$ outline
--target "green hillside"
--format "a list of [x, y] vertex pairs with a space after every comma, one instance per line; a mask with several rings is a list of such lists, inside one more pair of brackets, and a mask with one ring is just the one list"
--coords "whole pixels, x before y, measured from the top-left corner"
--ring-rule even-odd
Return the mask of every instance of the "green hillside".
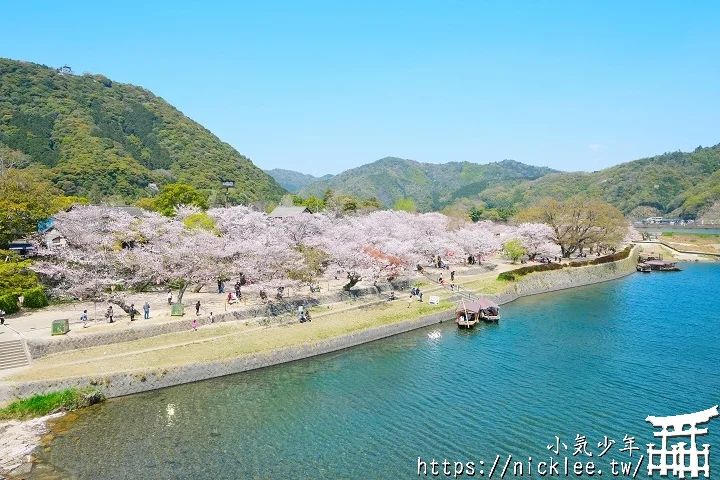
[[453, 202], [457, 199], [475, 196], [489, 187], [500, 185], [509, 188], [519, 184], [524, 181], [538, 178], [555, 171], [545, 167], [534, 167], [510, 160], [482, 165], [468, 162], [454, 162], [443, 164], [431, 164], [391, 157], [387, 157], [372, 163], [346, 171], [327, 180], [316, 181], [303, 188], [299, 193], [304, 196], [313, 195], [321, 197], [328, 188], [342, 194], [352, 195], [364, 199], [376, 197], [386, 206], [393, 206], [398, 200], [409, 198], [413, 200], [421, 211], [437, 210]]
[[606, 200], [627, 214], [647, 212], [692, 218], [704, 207], [720, 199], [720, 145], [707, 148], [699, 148], [692, 152], [674, 152], [624, 163], [593, 173], [557, 173], [509, 187], [502, 185], [485, 190], [478, 196], [488, 207], [497, 208], [510, 206], [525, 207], [545, 197], [566, 198], [575, 194], [582, 193]]
[[278, 200], [285, 191], [277, 182], [230, 146], [154, 94], [140, 87], [115, 82], [101, 75], [83, 75], [61, 74], [46, 66], [0, 58], [0, 147], [25, 154], [27, 160], [20, 166], [41, 177], [49, 180], [66, 194], [89, 197], [91, 201], [113, 200], [126, 202], [153, 195], [156, 189], [147, 187], [152, 183], [161, 188], [165, 184], [178, 182], [193, 185], [209, 196], [220, 191], [219, 182], [224, 179], [234, 180], [237, 188], [230, 190], [231, 199], [237, 201]]
[[327, 180], [333, 177], [330, 175], [325, 175], [321, 177], [316, 177], [312, 175], [285, 169], [271, 169], [264, 172], [272, 177], [285, 189], [292, 193], [296, 193], [306, 186], [315, 181], [320, 180]]

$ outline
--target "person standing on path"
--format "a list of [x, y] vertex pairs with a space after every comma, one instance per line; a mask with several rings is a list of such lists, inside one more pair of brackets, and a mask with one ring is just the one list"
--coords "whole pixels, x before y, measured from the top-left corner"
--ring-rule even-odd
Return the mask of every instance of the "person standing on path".
[[197, 331], [198, 327], [198, 323], [196, 319], [193, 319], [191, 326], [194, 331]]
[[172, 295], [173, 297], [172, 291], [170, 288], [167, 295], [168, 303], [170, 306], [172, 303]]
[[150, 310], [150, 306], [147, 300], [143, 307], [144, 313], [144, 319], [149, 319]]
[[457, 273], [453, 270], [452, 272], [451, 270], [451, 281], [454, 281], [455, 277], [455, 273]]
[[114, 318], [113, 320], [114, 314], [112, 307], [113, 306], [109, 306], [105, 316], [106, 316], [107, 319], [108, 317], [109, 323], [114, 323]]
[[211, 324], [214, 323], [214, 317], [213, 312], [210, 312], [210, 322]]
[[201, 302], [198, 300], [195, 306], [196, 312], [196, 316], [199, 316], [199, 311], [201, 306]]
[[135, 304], [131, 304], [129, 309], [130, 321], [134, 321], [136, 312], [134, 305]]
[[88, 319], [87, 314], [87, 310], [84, 310], [80, 318], [83, 324], [83, 328], [86, 328], [87, 326]]

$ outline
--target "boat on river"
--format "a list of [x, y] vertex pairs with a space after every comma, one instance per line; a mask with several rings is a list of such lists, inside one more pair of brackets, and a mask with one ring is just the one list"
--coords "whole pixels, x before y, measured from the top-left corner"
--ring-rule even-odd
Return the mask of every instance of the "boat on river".
[[666, 261], [660, 260], [650, 260], [645, 262], [645, 265], [649, 266], [652, 271], [680, 271], [681, 269], [677, 266], [675, 262]]
[[636, 265], [636, 269], [638, 272], [645, 273], [650, 273], [651, 271], [651, 266], [643, 262], [644, 263], [639, 263]]
[[499, 307], [496, 303], [486, 299], [483, 298], [466, 302], [464, 301], [460, 302], [456, 310], [456, 322], [459, 328], [473, 328], [480, 320], [495, 322], [499, 320]]

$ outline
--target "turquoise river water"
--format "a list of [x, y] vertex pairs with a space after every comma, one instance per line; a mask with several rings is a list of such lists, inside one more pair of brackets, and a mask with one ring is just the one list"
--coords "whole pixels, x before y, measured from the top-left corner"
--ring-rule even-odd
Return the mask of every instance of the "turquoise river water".
[[[87, 410], [37, 456], [56, 467], [55, 476], [83, 479], [398, 479], [425, 478], [422, 462], [426, 462], [427, 476], [432, 476], [432, 459], [450, 461], [451, 478], [458, 462], [475, 464], [474, 478], [500, 478], [507, 456], [512, 455], [505, 479], [520, 473], [514, 461], [523, 461], [524, 476], [529, 477], [527, 465], [531, 456], [532, 477], [538, 477], [538, 462], [559, 460], [557, 474], [547, 466], [547, 475], [564, 476], [564, 460], [594, 462], [595, 476], [613, 478], [611, 461], [633, 463], [626, 476], [617, 464], [618, 477], [631, 476], [642, 454], [644, 458], [636, 478], [647, 478], [647, 446], [656, 430], [645, 420], [648, 415], [665, 416], [702, 411], [720, 403], [720, 265], [686, 264], [683, 272], [638, 274], [617, 281], [521, 299], [503, 307], [499, 325], [482, 325], [474, 331], [460, 331], [450, 322], [332, 354], [267, 369], [116, 399]], [[720, 417], [705, 425], [710, 432], [697, 443], [711, 443], [710, 464], [716, 475], [720, 475]], [[573, 455], [577, 434], [586, 437], [588, 455]], [[623, 451], [625, 436], [633, 437], [639, 450]], [[606, 441], [616, 441], [602, 457]], [[498, 465], [492, 477], [489, 472], [499, 454]]]

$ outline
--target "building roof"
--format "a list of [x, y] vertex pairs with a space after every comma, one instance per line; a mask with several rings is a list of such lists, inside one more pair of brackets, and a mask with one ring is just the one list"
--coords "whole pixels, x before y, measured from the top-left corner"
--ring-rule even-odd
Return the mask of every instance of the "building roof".
[[294, 217], [306, 213], [312, 214], [308, 207], [300, 206], [293, 206], [289, 207], [285, 206], [277, 206], [269, 215], [270, 218], [279, 218]]
[[459, 303], [456, 312], [463, 312], [465, 311], [477, 313], [481, 310], [486, 310], [490, 308], [498, 309], [499, 307], [496, 303], [491, 301], [487, 299], [482, 298], [477, 300]]
[[648, 265], [663, 266], [673, 265], [676, 263], [674, 262], [665, 261], [659, 260], [651, 260], [644, 262]]

